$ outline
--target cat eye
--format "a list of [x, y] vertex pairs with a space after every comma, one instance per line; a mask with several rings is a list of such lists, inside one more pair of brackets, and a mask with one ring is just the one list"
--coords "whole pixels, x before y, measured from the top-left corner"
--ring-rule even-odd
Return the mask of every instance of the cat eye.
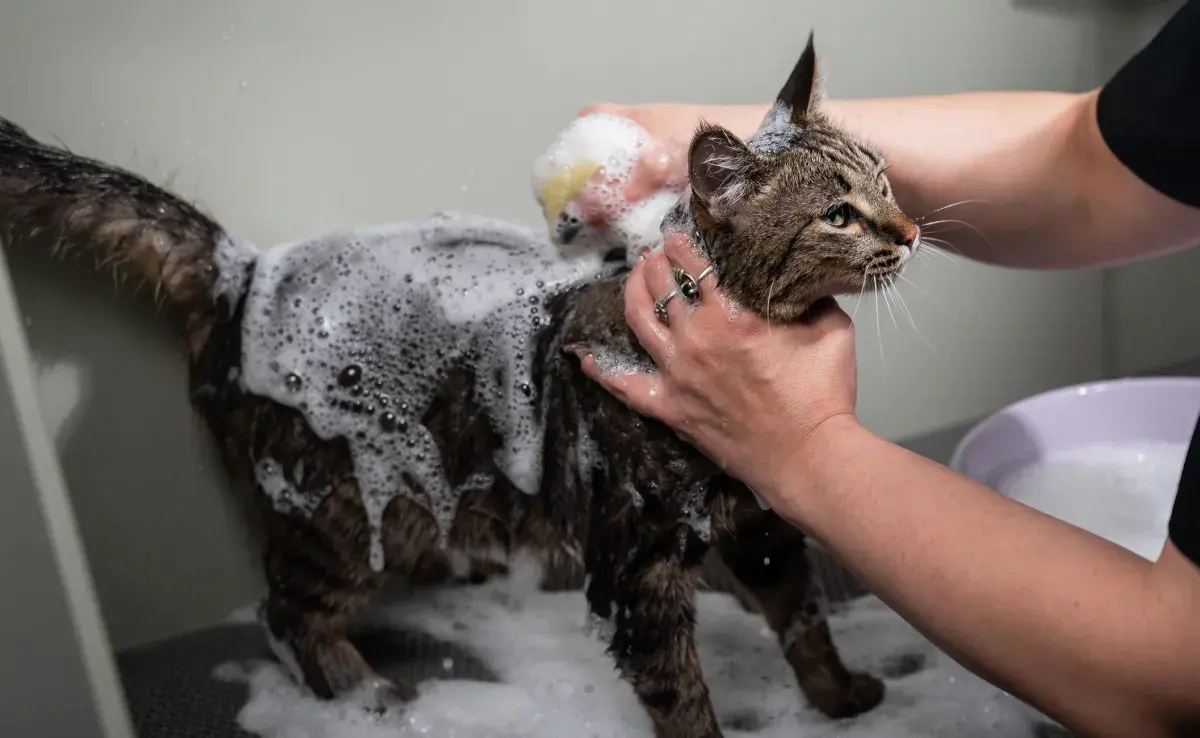
[[824, 220], [835, 227], [844, 227], [852, 218], [858, 214], [856, 209], [848, 203], [844, 203], [827, 212], [823, 217]]

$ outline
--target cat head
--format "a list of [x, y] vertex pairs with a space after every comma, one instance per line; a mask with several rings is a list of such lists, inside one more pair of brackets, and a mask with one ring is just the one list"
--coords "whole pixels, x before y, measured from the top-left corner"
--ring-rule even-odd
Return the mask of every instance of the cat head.
[[818, 110], [817, 61], [811, 34], [804, 52], [758, 132], [745, 143], [725, 128], [702, 123], [691, 141], [688, 158], [692, 215], [723, 289], [736, 301], [767, 319], [786, 321], [798, 319], [810, 303], [823, 296], [867, 291], [891, 284], [920, 245], [920, 228], [896, 205], [883, 157], [829, 122]]

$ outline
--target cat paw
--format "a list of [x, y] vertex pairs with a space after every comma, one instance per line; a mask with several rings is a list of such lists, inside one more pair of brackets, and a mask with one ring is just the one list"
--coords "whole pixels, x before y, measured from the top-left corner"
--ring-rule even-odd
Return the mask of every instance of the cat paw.
[[884, 683], [878, 678], [864, 672], [852, 672], [847, 686], [839, 690], [811, 695], [810, 700], [821, 713], [833, 719], [843, 719], [855, 717], [873, 709], [882, 702], [885, 691]]
[[418, 690], [412, 685], [406, 682], [379, 681], [371, 687], [365, 701], [366, 710], [376, 717], [381, 717], [400, 714], [418, 695]]

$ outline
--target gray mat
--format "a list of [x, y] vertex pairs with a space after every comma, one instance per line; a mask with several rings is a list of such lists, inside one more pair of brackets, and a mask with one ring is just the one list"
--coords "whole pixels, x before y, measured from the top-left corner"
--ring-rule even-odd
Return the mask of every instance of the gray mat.
[[[236, 715], [247, 700], [245, 685], [213, 678], [214, 671], [224, 663], [274, 659], [259, 625], [221, 625], [126, 651], [118, 656], [118, 665], [136, 734], [141, 738], [254, 738], [237, 726]], [[362, 629], [350, 638], [382, 676], [419, 682], [431, 679], [462, 679], [496, 682], [496, 676], [473, 654], [456, 645], [439, 641], [423, 633], [385, 629]]]
[[[255, 738], [238, 727], [236, 716], [248, 698], [244, 684], [218, 680], [212, 674], [224, 663], [273, 659], [259, 626], [238, 624], [218, 626], [124, 652], [118, 656], [118, 664], [137, 738]], [[429, 679], [469, 679], [481, 681], [496, 681], [495, 675], [475, 655], [454, 644], [441, 642], [423, 633], [380, 629], [359, 631], [352, 638], [367, 659], [383, 676], [421, 681]], [[1057, 726], [1035, 725], [1031, 738], [1070, 738], [1071, 734]], [[884, 671], [893, 677], [923, 669], [923, 663], [899, 663], [885, 665]]]

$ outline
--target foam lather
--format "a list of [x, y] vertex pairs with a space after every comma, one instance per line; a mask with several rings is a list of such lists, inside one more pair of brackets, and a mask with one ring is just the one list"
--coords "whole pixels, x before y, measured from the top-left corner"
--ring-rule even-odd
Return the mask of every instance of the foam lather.
[[[469, 357], [475, 369], [474, 394], [505, 443], [495, 460], [500, 471], [521, 491], [534, 495], [540, 489], [543, 422], [532, 385], [533, 338], [542, 321], [542, 300], [565, 287], [602, 274], [603, 254], [587, 250], [566, 257], [552, 246], [545, 233], [500, 220], [459, 213], [443, 213], [428, 219], [342, 233], [274, 247], [257, 258], [245, 307], [241, 380], [247, 389], [300, 411], [319, 437], [347, 439], [370, 525], [370, 565], [383, 568], [382, 517], [387, 504], [399, 493], [411, 498], [436, 516], [443, 538], [448, 532], [464, 488], [452, 488], [445, 477], [437, 447], [421, 420], [450, 367]], [[284, 477], [269, 463], [259, 463], [260, 483], [277, 499], [291, 499], [291, 506], [306, 508], [297, 491], [278, 489]], [[404, 479], [407, 474], [425, 493], [419, 496]], [[491, 479], [470, 479], [468, 486], [491, 484]]]

